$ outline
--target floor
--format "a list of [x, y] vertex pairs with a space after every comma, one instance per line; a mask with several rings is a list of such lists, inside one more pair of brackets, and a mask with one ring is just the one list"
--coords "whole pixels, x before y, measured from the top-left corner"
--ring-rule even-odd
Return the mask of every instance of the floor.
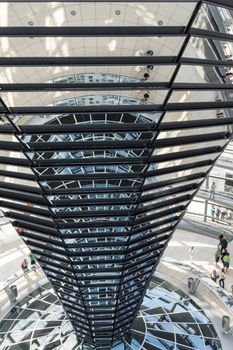
[[[216, 267], [215, 260], [215, 254], [218, 243], [218, 239], [202, 235], [188, 231], [182, 230], [178, 228], [175, 233], [166, 250], [163, 257], [167, 257], [175, 259], [185, 263], [190, 263], [190, 256], [189, 251], [190, 247], [194, 246], [193, 253], [192, 264], [198, 267], [202, 271], [206, 272], [206, 275], [210, 275], [213, 269], [220, 270], [222, 268], [222, 264], [220, 262]], [[225, 285], [226, 283], [225, 289], [231, 293], [231, 286], [233, 283], [233, 269], [231, 265], [229, 270], [226, 274]], [[233, 241], [228, 244], [228, 250], [233, 263]], [[161, 266], [163, 269], [163, 271], [170, 268], [166, 266], [166, 262], [160, 262]]]
[[3, 281], [9, 277], [17, 272], [20, 268], [21, 263], [24, 258], [28, 256], [29, 250], [26, 246], [22, 240], [17, 234], [14, 228], [9, 223], [5, 222], [0, 227], [0, 280]]

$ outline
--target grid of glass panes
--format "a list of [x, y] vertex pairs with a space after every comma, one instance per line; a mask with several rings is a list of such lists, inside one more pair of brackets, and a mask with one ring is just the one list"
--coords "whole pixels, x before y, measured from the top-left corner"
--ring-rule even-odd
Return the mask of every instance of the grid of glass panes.
[[[231, 49], [226, 28], [219, 19], [229, 15], [228, 10], [202, 2], [197, 3], [169, 3], [169, 12], [166, 3], [142, 3], [148, 10], [142, 13], [142, 7], [135, 12], [136, 3], [127, 4], [127, 16], [118, 17], [118, 26], [126, 26], [131, 14], [136, 26], [149, 13], [164, 13], [165, 25], [186, 26], [172, 29], [181, 34], [154, 35], [147, 40], [143, 37], [128, 36], [126, 31], [123, 44], [115, 47], [115, 42], [103, 36], [102, 55], [108, 56], [107, 64], [88, 66], [42, 70], [37, 67], [22, 67], [20, 79], [29, 83], [36, 81], [75, 84], [118, 83], [137, 84], [139, 90], [135, 89], [108, 91], [99, 89], [71, 92], [63, 95], [64, 90], [47, 94], [35, 91], [21, 93], [17, 96], [2, 92], [2, 97], [10, 107], [32, 108], [36, 101], [42, 112], [26, 113], [4, 113], [0, 123], [11, 122], [16, 139], [4, 135], [2, 159], [4, 166], [0, 171], [4, 200], [2, 204], [20, 234], [36, 256], [56, 290], [77, 332], [85, 341], [99, 349], [110, 349], [113, 341], [126, 335], [135, 316], [149, 281], [164, 249], [190, 200], [228, 141], [231, 134], [226, 118], [232, 117], [230, 87]], [[148, 44], [159, 64], [150, 66], [111, 64], [111, 60], [126, 56], [139, 56], [138, 50], [144, 42]], [[81, 50], [82, 45], [87, 46], [90, 38], [72, 38], [67, 45], [78, 46], [80, 58], [86, 56]], [[12, 38], [8, 39], [12, 46], [31, 43], [32, 38]], [[45, 107], [63, 108], [61, 113], [43, 113]], [[50, 57], [54, 55], [46, 44], [47, 52], [42, 46], [39, 54]], [[145, 72], [149, 75], [150, 81], [157, 84], [149, 93]], [[95, 42], [91, 52], [93, 59], [99, 56], [99, 49]], [[75, 126], [76, 131], [63, 132], [62, 126]], [[19, 11], [18, 4], [12, 4], [8, 11]], [[16, 58], [24, 56], [21, 51], [17, 50]], [[77, 126], [89, 126], [83, 131], [78, 130]], [[209, 32], [194, 32], [203, 27]], [[13, 72], [10, 82], [19, 76]], [[145, 29], [152, 19], [146, 18]], [[2, 69], [3, 79], [9, 77]], [[85, 10], [80, 2], [80, 14]], [[110, 123], [114, 131], [106, 130]], [[12, 57], [4, 53], [10, 63]], [[138, 127], [136, 131], [131, 130], [136, 123]], [[85, 112], [85, 107], [89, 107], [92, 112]], [[221, 118], [225, 118], [222, 123], [215, 122]], [[100, 10], [101, 3], [96, 3], [96, 7]], [[105, 3], [106, 11], [111, 4]], [[190, 33], [189, 41], [184, 37]], [[35, 36], [34, 45], [39, 42]], [[47, 15], [43, 8], [43, 18]], [[153, 110], [146, 112], [148, 106]], [[221, 84], [227, 84], [223, 90]], [[116, 35], [117, 41], [122, 40]]]

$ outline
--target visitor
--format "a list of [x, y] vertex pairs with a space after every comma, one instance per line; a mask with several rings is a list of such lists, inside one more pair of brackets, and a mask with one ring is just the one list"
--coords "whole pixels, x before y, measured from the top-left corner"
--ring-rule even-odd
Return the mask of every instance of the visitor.
[[233, 74], [232, 72], [228, 72], [226, 73], [224, 78], [232, 78]]
[[[141, 49], [140, 48], [137, 52], [136, 50], [135, 56], [145, 56], [145, 51]], [[137, 72], [141, 72], [142, 70], [146, 68], [147, 67], [143, 65], [139, 65], [135, 67], [135, 71]]]
[[148, 73], [144, 73], [143, 76], [144, 77], [140, 80], [143, 81], [147, 81], [149, 79], [150, 75]]
[[[154, 66], [154, 65], [149, 64], [147, 65], [139, 65], [135, 67], [135, 71], [138, 72], [140, 72], [146, 69], [149, 70], [147, 71], [153, 70]], [[153, 56], [154, 52], [151, 50], [149, 50], [145, 52], [144, 50], [140, 49], [137, 52], [136, 50], [135, 56]]]
[[228, 254], [227, 249], [224, 249], [221, 254], [221, 259], [223, 263], [223, 257]]
[[223, 234], [222, 233], [219, 237], [219, 242], [220, 240], [219, 244], [221, 247], [221, 253], [223, 256], [223, 252], [227, 249], [228, 243]]
[[225, 287], [225, 277], [224, 268], [223, 270], [222, 268], [220, 277], [219, 282], [219, 286], [223, 288]]
[[222, 207], [221, 210], [221, 218], [223, 221], [226, 217], [226, 209]]
[[226, 249], [222, 258], [223, 266], [225, 273], [228, 271], [230, 263], [230, 255]]
[[229, 209], [227, 212], [227, 219], [230, 223], [232, 220], [232, 211]]
[[222, 111], [218, 111], [216, 115], [217, 118], [223, 118], [224, 117], [224, 113]]
[[210, 277], [211, 277], [211, 278], [215, 283], [219, 277], [219, 275], [216, 270], [213, 270]]
[[28, 262], [26, 258], [22, 261], [21, 266], [21, 267], [25, 276], [25, 278], [28, 278], [28, 270], [29, 272], [28, 267]]
[[194, 252], [194, 247], [193, 246], [189, 248], [190, 264], [191, 263], [192, 265]]
[[216, 186], [215, 182], [213, 182], [210, 189], [210, 194], [209, 198], [213, 198], [214, 199], [215, 198]]
[[141, 103], [142, 103], [146, 102], [149, 98], [150, 97], [149, 92], [145, 93], [144, 94], [142, 100], [141, 98]]
[[28, 256], [30, 261], [31, 268], [34, 269], [36, 266], [36, 258], [31, 252]]
[[212, 220], [213, 222], [215, 217], [215, 212], [216, 212], [215, 208], [212, 204], [211, 208], [210, 213]]
[[217, 208], [216, 206], [215, 215], [216, 219], [219, 219], [220, 217], [220, 212], [221, 214], [220, 208]]
[[[154, 54], [155, 53], [151, 50], [148, 50], [146, 53], [147, 56], [153, 56]], [[150, 64], [148, 65], [147, 66], [147, 70], [149, 71], [154, 69], [154, 65]]]

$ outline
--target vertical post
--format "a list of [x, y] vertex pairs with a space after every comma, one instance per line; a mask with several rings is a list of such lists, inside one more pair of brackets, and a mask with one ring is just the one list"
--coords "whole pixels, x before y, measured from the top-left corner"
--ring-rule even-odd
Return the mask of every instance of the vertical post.
[[206, 181], [206, 190], [209, 190], [209, 176], [207, 176]]
[[204, 222], [207, 222], [207, 218], [208, 212], [207, 213], [208, 207], [208, 201], [209, 200], [205, 199], [204, 206]]

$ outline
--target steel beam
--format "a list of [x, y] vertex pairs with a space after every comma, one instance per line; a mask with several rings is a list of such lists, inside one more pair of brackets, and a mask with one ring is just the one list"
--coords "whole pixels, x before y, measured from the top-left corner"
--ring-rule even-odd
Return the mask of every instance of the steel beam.
[[65, 66], [92, 66], [123, 66], [152, 65], [175, 65], [176, 56], [114, 56], [98, 57], [94, 56], [86, 57], [88, 56], [78, 57], [65, 56], [61, 57], [32, 57], [0, 57], [0, 66], [5, 67], [32, 67]]
[[163, 27], [155, 26], [84, 26], [80, 27], [70, 26], [54, 26], [56, 27], [50, 26], [45, 27], [41, 26], [33, 26], [29, 27], [17, 26], [19, 27], [11, 26], [6, 27], [0, 27], [0, 37], [139, 37], [172, 36], [183, 36], [185, 26], [161, 26]]
[[[155, 26], [92, 26], [77, 27], [73, 26], [63, 27], [51, 27], [53, 26], [45, 27], [35, 27], [37, 26], [27, 27], [20, 26], [20, 27], [11, 26], [9, 27], [0, 27], [0, 37], [148, 37], [163, 36], [161, 37], [173, 36], [177, 37], [181, 36], [185, 36], [185, 26], [165, 26], [161, 27]], [[232, 41], [233, 39], [232, 34], [218, 32], [197, 28], [191, 28], [188, 34], [195, 36], [212, 39], [218, 39], [226, 41]]]
[[[89, 66], [93, 67], [100, 66], [126, 66], [149, 65], [166, 66], [173, 65], [177, 65], [176, 56], [114, 56], [98, 57], [94, 56], [88, 57], [87, 56], [79, 57], [63, 56], [65, 57], [0, 57], [0, 67], [40, 67], [63, 66], [81, 66], [85, 67]], [[180, 60], [180, 64], [184, 65], [201, 66], [226, 66], [233, 67], [233, 61], [227, 60], [223, 60], [203, 59], [197, 58], [182, 57]]]
[[200, 128], [205, 127], [209, 127], [213, 128], [218, 126], [227, 125], [232, 125], [233, 123], [233, 117], [229, 117], [229, 118], [200, 119], [196, 120], [192, 120], [173, 122], [163, 122], [158, 126], [157, 130], [162, 131], [178, 130], [183, 129]]
[[[156, 105], [154, 104], [140, 104], [136, 105], [109, 105], [75, 106], [47, 106], [39, 107], [41, 106], [9, 107], [11, 115], [20, 115], [47, 114], [51, 114], [58, 115], [56, 114], [81, 113], [94, 113], [94, 114], [102, 112], [103, 113], [125, 113], [130, 112], [134, 113], [141, 112], [139, 113], [155, 112], [159, 112], [164, 111], [161, 104]], [[172, 103], [168, 103], [165, 110], [170, 112], [174, 111], [195, 110], [221, 109], [228, 108], [233, 108], [233, 101], [229, 100], [228, 101], [198, 102]], [[2, 107], [0, 105], [0, 113], [4, 113], [7, 111]]]
[[23, 134], [37, 135], [40, 134], [67, 134], [82, 133], [86, 133], [90, 134], [90, 132], [125, 132], [123, 133], [132, 132], [148, 132], [155, 131], [155, 127], [156, 123], [154, 121], [149, 123], [110, 123], [88, 124], [84, 123], [70, 124], [48, 124], [36, 125], [36, 131], [35, 129], [35, 125], [21, 125], [20, 128]]
[[[0, 88], [1, 92], [12, 92], [14, 91], [19, 92], [52, 91], [120, 91], [143, 90], [167, 90], [169, 87], [169, 83], [165, 82], [161, 82], [135, 81], [137, 82], [101, 83], [61, 83], [57, 82], [51, 83], [0, 83]], [[233, 84], [225, 83], [217, 83], [213, 84], [205, 83], [172, 83], [172, 89], [180, 91], [187, 90], [191, 91], [202, 90], [222, 90], [233, 89]], [[7, 125], [0, 126], [0, 131], [2, 127], [6, 128], [8, 126], [10, 131], [12, 127]]]

